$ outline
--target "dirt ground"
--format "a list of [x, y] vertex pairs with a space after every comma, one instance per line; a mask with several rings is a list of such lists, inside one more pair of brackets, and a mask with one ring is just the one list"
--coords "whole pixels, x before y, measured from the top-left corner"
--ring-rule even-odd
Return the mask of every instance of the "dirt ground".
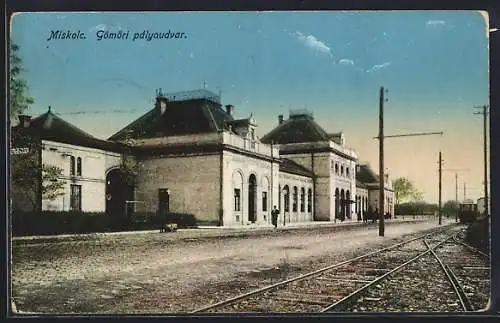
[[156, 233], [107, 237], [99, 236], [82, 240], [38, 243], [14, 243], [12, 254], [12, 279], [13, 297], [19, 311], [53, 314], [86, 313], [128, 314], [137, 313], [172, 313], [189, 312], [208, 304], [328, 265], [394, 242], [406, 235], [437, 227], [436, 223], [423, 221], [416, 223], [387, 223], [384, 237], [378, 237], [378, 225], [364, 225], [345, 231], [334, 231], [327, 228], [290, 231], [267, 231], [264, 235], [229, 237], [194, 237], [187, 239], [175, 239], [175, 233], [165, 234]]

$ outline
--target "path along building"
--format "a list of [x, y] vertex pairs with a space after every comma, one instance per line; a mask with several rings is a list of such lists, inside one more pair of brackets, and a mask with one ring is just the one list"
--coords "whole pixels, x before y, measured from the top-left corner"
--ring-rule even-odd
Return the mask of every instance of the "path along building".
[[[52, 200], [45, 199], [40, 189], [34, 187], [32, 196], [41, 210], [104, 211], [115, 214], [129, 214], [133, 211], [150, 212], [166, 211], [195, 215], [198, 225], [238, 226], [257, 225], [270, 225], [273, 205], [280, 210], [279, 223], [318, 221], [355, 221], [361, 218], [371, 204], [374, 210], [377, 202], [378, 178], [367, 165], [359, 164], [355, 151], [347, 147], [342, 133], [328, 133], [317, 124], [311, 114], [306, 111], [292, 111], [286, 121], [280, 114], [276, 127], [260, 139], [256, 134], [257, 123], [252, 115], [246, 118], [236, 118], [233, 105], [223, 107], [218, 96], [204, 89], [164, 95], [158, 90], [155, 107], [106, 140], [96, 138], [63, 120], [50, 111], [34, 119], [21, 115], [19, 126], [13, 127], [13, 134], [29, 134], [37, 138], [40, 148], [29, 150], [39, 158], [39, 164], [54, 165], [63, 169], [64, 193]], [[136, 176], [132, 186], [123, 176], [120, 167], [125, 160], [132, 161]], [[19, 189], [12, 187], [13, 209], [25, 209], [29, 207]], [[393, 214], [393, 194], [390, 180], [386, 176], [386, 212]], [[23, 148], [19, 141], [13, 140], [13, 152]]]

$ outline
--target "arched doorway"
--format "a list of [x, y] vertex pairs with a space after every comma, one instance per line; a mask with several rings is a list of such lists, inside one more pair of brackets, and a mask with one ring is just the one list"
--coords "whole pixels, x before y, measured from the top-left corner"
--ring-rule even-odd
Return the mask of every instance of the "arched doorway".
[[248, 186], [249, 190], [248, 193], [248, 220], [253, 223], [256, 222], [256, 208], [257, 186], [257, 180], [255, 175], [251, 174], [249, 177], [249, 181]]
[[133, 213], [133, 204], [126, 205], [126, 200], [133, 200], [133, 187], [129, 185], [124, 181], [119, 169], [113, 169], [107, 173], [106, 178], [106, 213], [109, 215], [121, 220], [125, 219], [129, 220]]

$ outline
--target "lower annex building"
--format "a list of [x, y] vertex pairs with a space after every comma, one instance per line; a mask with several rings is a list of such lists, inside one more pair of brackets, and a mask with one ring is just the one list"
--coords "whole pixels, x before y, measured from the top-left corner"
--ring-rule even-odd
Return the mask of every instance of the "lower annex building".
[[[347, 147], [343, 133], [329, 133], [319, 126], [308, 111], [291, 111], [288, 120], [278, 115], [277, 126], [260, 139], [256, 134], [257, 123], [252, 115], [245, 118], [235, 118], [234, 106], [221, 104], [220, 97], [205, 89], [165, 95], [158, 89], [155, 107], [106, 140], [98, 139], [65, 121], [50, 111], [33, 119], [21, 115], [19, 124], [13, 128], [13, 133], [28, 133], [36, 137], [40, 144], [37, 153], [41, 163], [62, 167], [65, 184], [61, 195], [51, 200], [44, 197], [40, 191], [33, 187], [33, 204], [26, 203], [25, 195], [13, 186], [12, 193], [13, 209], [31, 209], [119, 213], [129, 216], [134, 210], [148, 212], [167, 211], [194, 215], [199, 225], [235, 226], [258, 225], [270, 225], [272, 206], [277, 206], [280, 211], [278, 223], [317, 221], [356, 221], [362, 219], [370, 205], [374, 211], [378, 204], [378, 176], [365, 164], [360, 164], [354, 150]], [[125, 156], [133, 156], [137, 173], [134, 185], [130, 185], [123, 179], [119, 170]], [[385, 176], [386, 196], [384, 213], [394, 214], [392, 182]], [[23, 144], [13, 141], [13, 148], [19, 150]]]

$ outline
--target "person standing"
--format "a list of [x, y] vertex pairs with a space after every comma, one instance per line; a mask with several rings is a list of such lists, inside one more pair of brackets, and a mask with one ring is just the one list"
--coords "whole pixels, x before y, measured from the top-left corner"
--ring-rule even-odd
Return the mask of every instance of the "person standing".
[[273, 224], [275, 228], [277, 228], [277, 224], [278, 220], [279, 211], [275, 205], [274, 208], [271, 213], [272, 217], [272, 224]]

